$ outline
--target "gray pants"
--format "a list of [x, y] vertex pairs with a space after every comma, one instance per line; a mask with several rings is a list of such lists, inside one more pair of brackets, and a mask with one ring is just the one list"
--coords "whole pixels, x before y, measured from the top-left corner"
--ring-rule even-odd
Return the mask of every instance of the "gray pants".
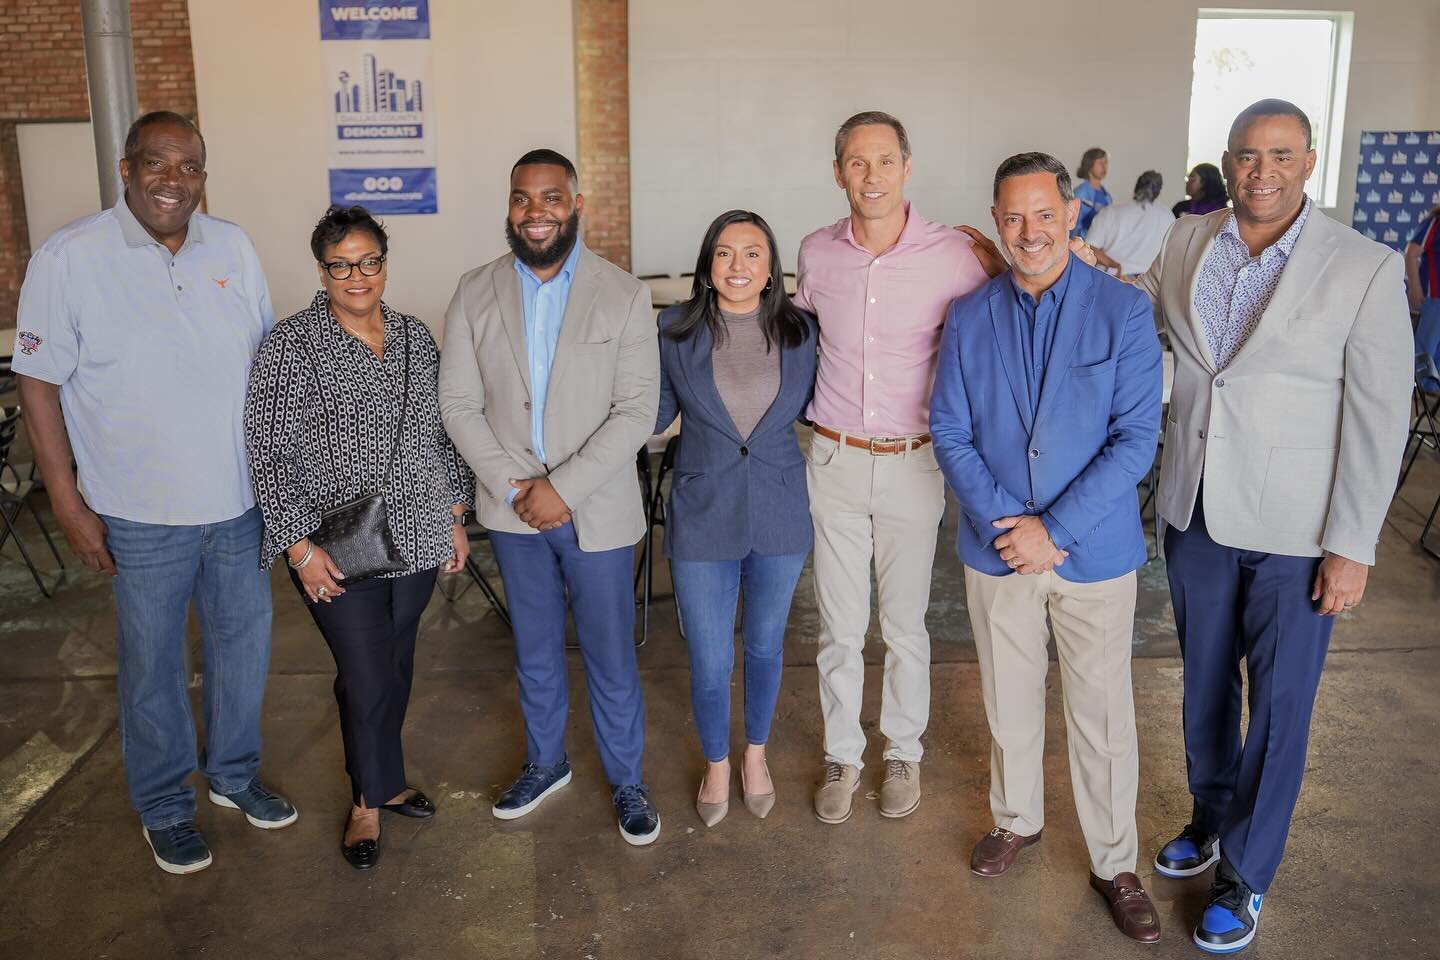
[[928, 722], [930, 687], [930, 647], [925, 622], [938, 529], [945, 507], [943, 478], [930, 445], [905, 453], [877, 456], [816, 434], [811, 437], [807, 473], [815, 539], [813, 564], [816, 598], [821, 624], [817, 661], [827, 760], [861, 767], [865, 741], [860, 718], [864, 677], [863, 644], [870, 623], [871, 565], [873, 560], [878, 591], [880, 627], [886, 648], [880, 728], [886, 738], [885, 757], [913, 761], [922, 759], [921, 737]]

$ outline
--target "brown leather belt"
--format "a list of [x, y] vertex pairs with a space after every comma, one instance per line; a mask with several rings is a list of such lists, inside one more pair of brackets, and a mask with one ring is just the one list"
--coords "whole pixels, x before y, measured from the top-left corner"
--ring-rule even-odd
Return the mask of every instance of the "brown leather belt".
[[816, 423], [813, 427], [814, 433], [831, 440], [842, 442], [849, 446], [865, 450], [872, 455], [887, 455], [903, 453], [918, 449], [931, 442], [931, 434], [927, 432], [909, 437], [863, 437], [847, 434]]

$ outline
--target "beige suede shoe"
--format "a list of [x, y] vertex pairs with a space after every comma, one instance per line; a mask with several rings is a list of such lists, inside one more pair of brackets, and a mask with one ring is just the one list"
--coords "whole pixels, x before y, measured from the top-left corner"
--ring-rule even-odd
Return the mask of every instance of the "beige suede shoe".
[[896, 759], [885, 759], [885, 772], [880, 791], [880, 813], [887, 818], [901, 818], [913, 813], [918, 807], [921, 795], [918, 763]]
[[824, 765], [821, 785], [815, 795], [814, 802], [817, 818], [826, 823], [836, 824], [844, 822], [851, 815], [853, 794], [859, 785], [859, 770], [856, 766], [828, 761]]

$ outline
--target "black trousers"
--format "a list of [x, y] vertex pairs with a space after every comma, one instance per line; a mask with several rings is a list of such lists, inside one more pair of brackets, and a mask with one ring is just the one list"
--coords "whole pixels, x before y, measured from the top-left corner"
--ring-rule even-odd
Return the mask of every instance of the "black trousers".
[[[338, 706], [347, 770], [352, 783], [352, 802], [376, 808], [407, 789], [401, 735], [411, 689], [418, 623], [433, 593], [438, 567], [394, 578], [378, 578], [344, 583], [346, 593], [329, 603], [306, 603], [331, 652], [338, 669], [334, 689]], [[292, 570], [291, 579], [305, 600], [304, 589]]]

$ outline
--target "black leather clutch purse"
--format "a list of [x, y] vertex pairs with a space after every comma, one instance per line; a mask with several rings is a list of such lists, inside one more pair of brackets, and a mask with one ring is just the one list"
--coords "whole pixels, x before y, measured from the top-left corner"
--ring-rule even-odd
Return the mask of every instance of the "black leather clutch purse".
[[407, 570], [408, 562], [398, 549], [390, 529], [384, 493], [392, 474], [401, 431], [408, 406], [409, 376], [409, 331], [406, 323], [404, 338], [404, 383], [400, 416], [380, 490], [323, 511], [320, 525], [309, 538], [327, 553], [349, 582]]

